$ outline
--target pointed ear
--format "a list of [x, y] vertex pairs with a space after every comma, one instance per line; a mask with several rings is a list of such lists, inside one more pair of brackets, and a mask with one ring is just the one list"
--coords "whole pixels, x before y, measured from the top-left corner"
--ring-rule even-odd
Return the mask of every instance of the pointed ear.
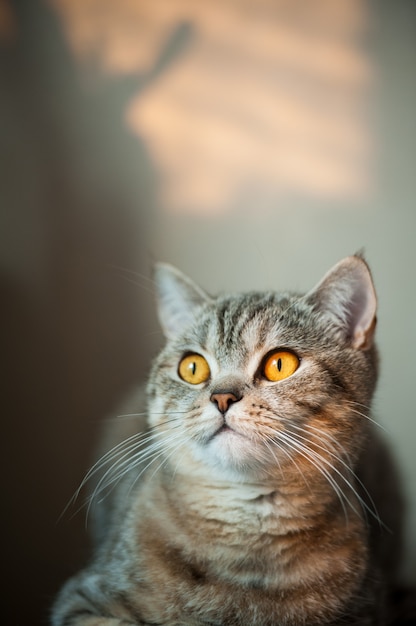
[[351, 346], [358, 349], [367, 349], [371, 347], [376, 323], [376, 315], [377, 299], [370, 271], [367, 264], [361, 256], [350, 256], [341, 261], [331, 269], [311, 292], [305, 298], [319, 311], [337, 325], [344, 339], [350, 342]]
[[178, 270], [169, 264], [161, 263], [156, 263], [154, 270], [154, 277], [156, 286], [158, 314], [160, 323], [166, 338], [172, 338], [179, 334], [193, 320], [196, 309], [206, 302], [212, 301], [211, 299], [204, 291]]

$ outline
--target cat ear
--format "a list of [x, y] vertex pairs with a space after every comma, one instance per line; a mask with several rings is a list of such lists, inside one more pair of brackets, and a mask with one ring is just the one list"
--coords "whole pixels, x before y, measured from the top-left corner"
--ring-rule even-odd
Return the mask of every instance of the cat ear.
[[314, 305], [314, 307], [338, 325], [343, 336], [355, 349], [367, 349], [371, 347], [376, 321], [377, 299], [370, 271], [367, 264], [362, 257], [357, 255], [345, 258], [333, 267], [305, 298]]
[[156, 263], [154, 270], [154, 278], [156, 286], [158, 314], [160, 323], [163, 331], [167, 338], [173, 338], [192, 322], [196, 309], [205, 303], [211, 301], [210, 297], [198, 286], [186, 276], [169, 264], [161, 263]]

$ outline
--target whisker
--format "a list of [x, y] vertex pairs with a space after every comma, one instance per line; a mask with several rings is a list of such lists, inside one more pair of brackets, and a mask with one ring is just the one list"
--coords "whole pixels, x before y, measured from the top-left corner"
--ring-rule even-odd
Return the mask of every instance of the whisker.
[[370, 411], [371, 409], [365, 405], [356, 401], [348, 400], [347, 402], [349, 405], [351, 410], [362, 417], [363, 417], [374, 425], [382, 430], [387, 433], [388, 431], [384, 426], [375, 420], [367, 414], [360, 411], [357, 409], [351, 407], [356, 406], [358, 406], [365, 409], [365, 410]]
[[[165, 459], [159, 465], [149, 478], [152, 480], [154, 476], [174, 453], [175, 453], [184, 442], [190, 440], [190, 437], [185, 437], [176, 445], [172, 445], [172, 439], [170, 439], [167, 446], [163, 448], [159, 453], [152, 458], [134, 479], [131, 485], [130, 484], [129, 492], [131, 491], [138, 480], [139, 480], [143, 473], [147, 471], [151, 464], [155, 462], [160, 456], [165, 455]], [[166, 452], [170, 449], [168, 448], [172, 448], [171, 454], [166, 455]]]
[[152, 278], [146, 275], [136, 271], [120, 266], [113, 264], [107, 264], [107, 267], [114, 269], [123, 273], [123, 272], [144, 280], [150, 283], [155, 286], [156, 285], [156, 281]]
[[[160, 436], [160, 431], [152, 434], [139, 444], [141, 448], [146, 445], [146, 447], [132, 454], [131, 453], [135, 448], [135, 446], [129, 446], [127, 450], [123, 452], [122, 456], [113, 463], [106, 471], [99, 481], [94, 491], [93, 497], [95, 497], [113, 483], [117, 482], [129, 471], [135, 467], [141, 462], [160, 448], [162, 448], [164, 444], [163, 440], [158, 441], [157, 438]], [[148, 442], [157, 439], [150, 446], [147, 446]], [[108, 476], [111, 480], [106, 480]], [[177, 434], [173, 437], [176, 438]]]
[[369, 416], [361, 412], [356, 409], [350, 407], [350, 410], [356, 414], [366, 419], [374, 425], [382, 430], [387, 433], [388, 433], [387, 429], [381, 424]]
[[140, 443], [140, 439], [144, 437], [144, 433], [135, 433], [115, 446], [96, 461], [93, 465], [87, 472], [73, 495], [68, 502], [58, 519], [61, 519], [71, 505], [75, 503], [78, 498], [81, 491], [87, 483], [96, 473], [102, 469], [102, 467], [118, 454], [122, 452], [124, 447], [128, 449], [133, 448]]
[[[155, 291], [156, 281], [150, 277], [136, 271], [113, 264], [107, 264], [107, 267], [114, 270], [114, 275], [121, 278], [126, 281], [131, 283], [139, 287], [154, 296]], [[148, 284], [144, 284], [138, 281], [140, 280], [145, 282]], [[137, 278], [134, 281], [132, 277]]]
[[[274, 453], [273, 449], [272, 448], [269, 443], [269, 442], [273, 442], [272, 438], [266, 435], [267, 434], [262, 434], [261, 437], [264, 443], [274, 458], [276, 462], [283, 477], [283, 473], [281, 465], [279, 460]], [[282, 449], [279, 447], [278, 445], [279, 449]]]
[[[308, 429], [316, 432], [317, 434], [326, 439], [329, 440], [331, 446], [333, 450], [339, 449], [346, 459], [346, 460], [351, 466], [352, 464], [350, 457], [348, 453], [345, 449], [335, 437], [329, 433], [309, 423], [307, 426]], [[292, 424], [290, 425], [293, 427], [296, 425]]]
[[[179, 440], [179, 444], [175, 446], [172, 446], [172, 449], [170, 453], [166, 455], [166, 453], [169, 448], [167, 448], [160, 454], [159, 454], [157, 458], [159, 458], [163, 453], [164, 452], [165, 453], [165, 457], [163, 461], [158, 466], [150, 476], [150, 480], [153, 480], [152, 479], [159, 469], [165, 465], [168, 460], [179, 448], [185, 441], [189, 441], [191, 437], [184, 437], [181, 442]], [[143, 471], [147, 470], [150, 464], [149, 463]], [[171, 441], [169, 441], [169, 447], [171, 447]], [[154, 459], [150, 462], [153, 463], [155, 459]]]
[[[129, 413], [106, 417], [99, 420], [105, 422], [115, 422], [121, 420], [137, 417], [144, 417], [149, 415], [148, 410], [143, 412], [133, 413]], [[187, 414], [187, 411], [170, 411], [168, 415], [180, 415]], [[152, 415], [156, 416], [161, 415], [166, 415], [165, 410], [160, 412], [152, 412]]]
[[[84, 504], [87, 505], [86, 522], [88, 519], [91, 507], [95, 500], [98, 503], [102, 502], [104, 498], [108, 496], [124, 476], [133, 471], [137, 466], [146, 461], [149, 461], [145, 467], [135, 477], [130, 487], [129, 491], [148, 467], [158, 458], [165, 453], [165, 445], [163, 441], [159, 441], [153, 443], [150, 447], [140, 451], [120, 464], [116, 464], [105, 473], [109, 475], [108, 481], [106, 476], [101, 479], [92, 493]], [[105, 492], [105, 494], [98, 501], [98, 497]], [[120, 465], [124, 466], [122, 469]]]
[[[325, 447], [315, 442], [310, 442], [308, 438], [298, 434], [292, 433], [294, 437], [313, 444], [328, 454], [339, 462], [351, 475], [357, 482], [363, 490], [369, 501], [371, 506], [368, 506], [367, 504], [348, 480], [328, 461], [322, 455], [318, 455], [321, 460], [332, 468], [346, 483], [354, 493], [363, 509], [364, 513], [369, 512], [380, 524], [386, 528], [379, 516], [377, 509], [371, 495], [359, 477], [353, 470], [350, 463], [349, 465], [340, 457], [329, 450]], [[302, 429], [300, 427], [296, 427], [293, 423], [291, 427]], [[304, 429], [305, 432], [308, 432]]]
[[303, 445], [293, 439], [293, 437], [287, 433], [279, 431], [273, 431], [278, 438], [283, 440], [291, 449], [297, 452], [312, 464], [325, 478], [334, 490], [339, 500], [343, 510], [346, 521], [348, 522], [348, 514], [344, 503], [343, 498], [349, 503], [354, 511], [354, 506], [349, 501], [338, 484], [328, 471], [318, 463], [316, 456], [312, 454], [312, 452]]
[[186, 452], [185, 450], [177, 461], [174, 468], [173, 467], [172, 478], [173, 480], [176, 476], [179, 466], [180, 466], [184, 456], [185, 456]]
[[154, 296], [154, 290], [150, 289], [147, 285], [144, 285], [139, 282], [134, 280], [131, 278], [126, 276], [121, 273], [117, 274], [116, 275], [120, 278], [121, 278], [125, 281], [134, 285], [145, 291], [153, 296]]
[[[138, 451], [121, 462], [117, 464], [115, 468], [111, 468], [111, 481], [109, 482], [117, 481], [121, 478], [128, 472], [152, 455], [167, 446], [166, 443], [162, 438], [161, 440], [153, 442], [150, 446]], [[170, 441], [175, 440], [183, 434], [181, 433], [176, 433], [173, 437], [170, 434]], [[104, 485], [103, 489], [107, 486], [108, 485]]]
[[[123, 464], [128, 463], [131, 457], [131, 451], [138, 447], [135, 445], [131, 445], [126, 448], [124, 452], [104, 473], [98, 482], [90, 496], [88, 496], [84, 503], [76, 510], [74, 514], [78, 513], [83, 507], [88, 505], [87, 510], [87, 519], [92, 502], [98, 497], [98, 495], [113, 483], [115, 484], [116, 478], [114, 475], [115, 469]], [[97, 472], [102, 470], [104, 465], [112, 461], [117, 455], [112, 456], [114, 457], [109, 457], [106, 462], [99, 466], [94, 470], [94, 474]], [[138, 445], [143, 446], [147, 442], [143, 441], [144, 442], [138, 442]], [[141, 451], [144, 455], [149, 448], [146, 447], [145, 449]], [[107, 477], [112, 475], [111, 480], [107, 480]], [[83, 483], [85, 484], [88, 480], [84, 479]], [[120, 454], [124, 451], [121, 449]], [[92, 478], [91, 474], [88, 479]], [[79, 496], [78, 492], [75, 496]], [[77, 490], [80, 491], [81, 487]]]
[[[104, 469], [105, 466], [112, 462], [113, 464], [104, 474], [99, 483], [103, 480], [106, 475], [120, 463], [136, 448], [142, 448], [158, 436], [158, 432], [153, 429], [142, 432], [135, 433], [118, 443], [99, 458], [88, 471], [81, 482], [79, 486], [64, 508], [58, 519], [58, 521], [64, 516], [66, 512], [77, 500], [81, 491], [85, 486], [96, 474]], [[160, 431], [160, 426], [170, 425], [174, 424], [174, 428], [178, 427], [174, 423], [178, 421], [178, 418], [174, 417], [163, 421], [158, 426], [159, 430], [159, 434], [168, 431]], [[119, 457], [115, 463], [113, 460]], [[77, 509], [76, 513], [81, 509]]]
[[[118, 415], [114, 418], [111, 419], [114, 419], [128, 417], [134, 417], [147, 416], [149, 412], [145, 411], [147, 412], [134, 413], [130, 413]], [[169, 411], [169, 415], [180, 415], [188, 413], [188, 411]], [[158, 412], [153, 412], [152, 410], [152, 415], [166, 415], [166, 411]], [[164, 422], [162, 423], [166, 423], [168, 422]]]
[[[282, 452], [286, 455], [291, 463], [293, 463], [302, 477], [306, 486], [311, 493], [312, 491], [311, 487], [304, 474], [304, 473], [295, 460], [284, 447], [277, 442], [276, 439], [262, 432], [262, 437], [264, 437], [274, 445]], [[278, 460], [279, 467], [283, 478], [284, 474], [280, 464]], [[270, 446], [267, 446], [269, 449], [270, 451]]]
[[142, 432], [140, 433], [135, 433], [116, 445], [103, 455], [90, 469], [85, 476], [80, 486], [77, 491], [78, 493], [86, 483], [89, 480], [108, 463], [113, 461], [113, 459], [117, 457], [117, 455], [122, 454], [122, 458], [129, 454], [129, 452], [139, 446], [144, 446], [151, 440], [156, 437], [156, 433]]
[[347, 403], [359, 406], [369, 412], [371, 412], [372, 409], [371, 406], [359, 402], [354, 400], [346, 400]]

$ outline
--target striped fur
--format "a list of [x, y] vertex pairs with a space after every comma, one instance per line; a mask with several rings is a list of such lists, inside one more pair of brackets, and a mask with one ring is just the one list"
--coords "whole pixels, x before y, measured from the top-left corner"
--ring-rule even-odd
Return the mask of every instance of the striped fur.
[[[118, 626], [130, 624], [249, 626], [341, 624], [380, 625], [385, 622], [384, 591], [394, 576], [398, 553], [400, 503], [389, 456], [371, 418], [370, 408], [377, 378], [377, 353], [373, 342], [376, 300], [369, 269], [361, 257], [350, 257], [337, 264], [309, 294], [252, 293], [211, 297], [174, 269], [161, 265], [157, 271], [159, 314], [168, 342], [153, 364], [147, 388], [146, 426], [143, 431], [142, 404], [135, 398], [132, 411], [108, 435], [114, 446], [88, 474], [99, 542], [91, 564], [66, 584], [53, 607], [52, 626]], [[295, 374], [275, 384], [265, 379], [260, 368], [265, 355], [277, 347], [295, 352], [301, 363]], [[178, 377], [178, 362], [189, 351], [203, 355], [210, 365], [210, 380], [195, 386]], [[219, 390], [232, 392], [238, 399], [223, 416], [210, 397]]]

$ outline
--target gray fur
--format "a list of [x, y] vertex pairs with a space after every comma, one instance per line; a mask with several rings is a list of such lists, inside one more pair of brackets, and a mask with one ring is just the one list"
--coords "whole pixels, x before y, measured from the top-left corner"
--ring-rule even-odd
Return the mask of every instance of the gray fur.
[[[293, 626], [320, 624], [384, 624], [384, 591], [394, 577], [400, 536], [399, 500], [389, 455], [375, 428], [370, 410], [377, 379], [378, 360], [373, 338], [376, 319], [376, 297], [368, 265], [357, 255], [340, 261], [308, 295], [273, 292], [210, 296], [175, 269], [163, 264], [157, 268], [158, 312], [167, 341], [151, 368], [146, 394], [147, 431], [139, 435], [142, 406], [135, 403], [129, 432], [109, 432], [106, 444], [124, 442], [98, 464], [88, 476], [95, 502], [110, 492], [96, 508], [98, 544], [92, 563], [65, 585], [53, 609], [52, 626], [118, 626], [122, 624]], [[292, 376], [279, 382], [266, 381], [261, 371], [265, 356], [274, 349], [286, 349], [298, 355], [301, 364]], [[177, 371], [182, 356], [190, 352], [204, 356], [210, 367], [210, 379], [196, 386], [183, 381]], [[228, 391], [238, 399], [223, 416], [211, 401], [213, 394]]]

